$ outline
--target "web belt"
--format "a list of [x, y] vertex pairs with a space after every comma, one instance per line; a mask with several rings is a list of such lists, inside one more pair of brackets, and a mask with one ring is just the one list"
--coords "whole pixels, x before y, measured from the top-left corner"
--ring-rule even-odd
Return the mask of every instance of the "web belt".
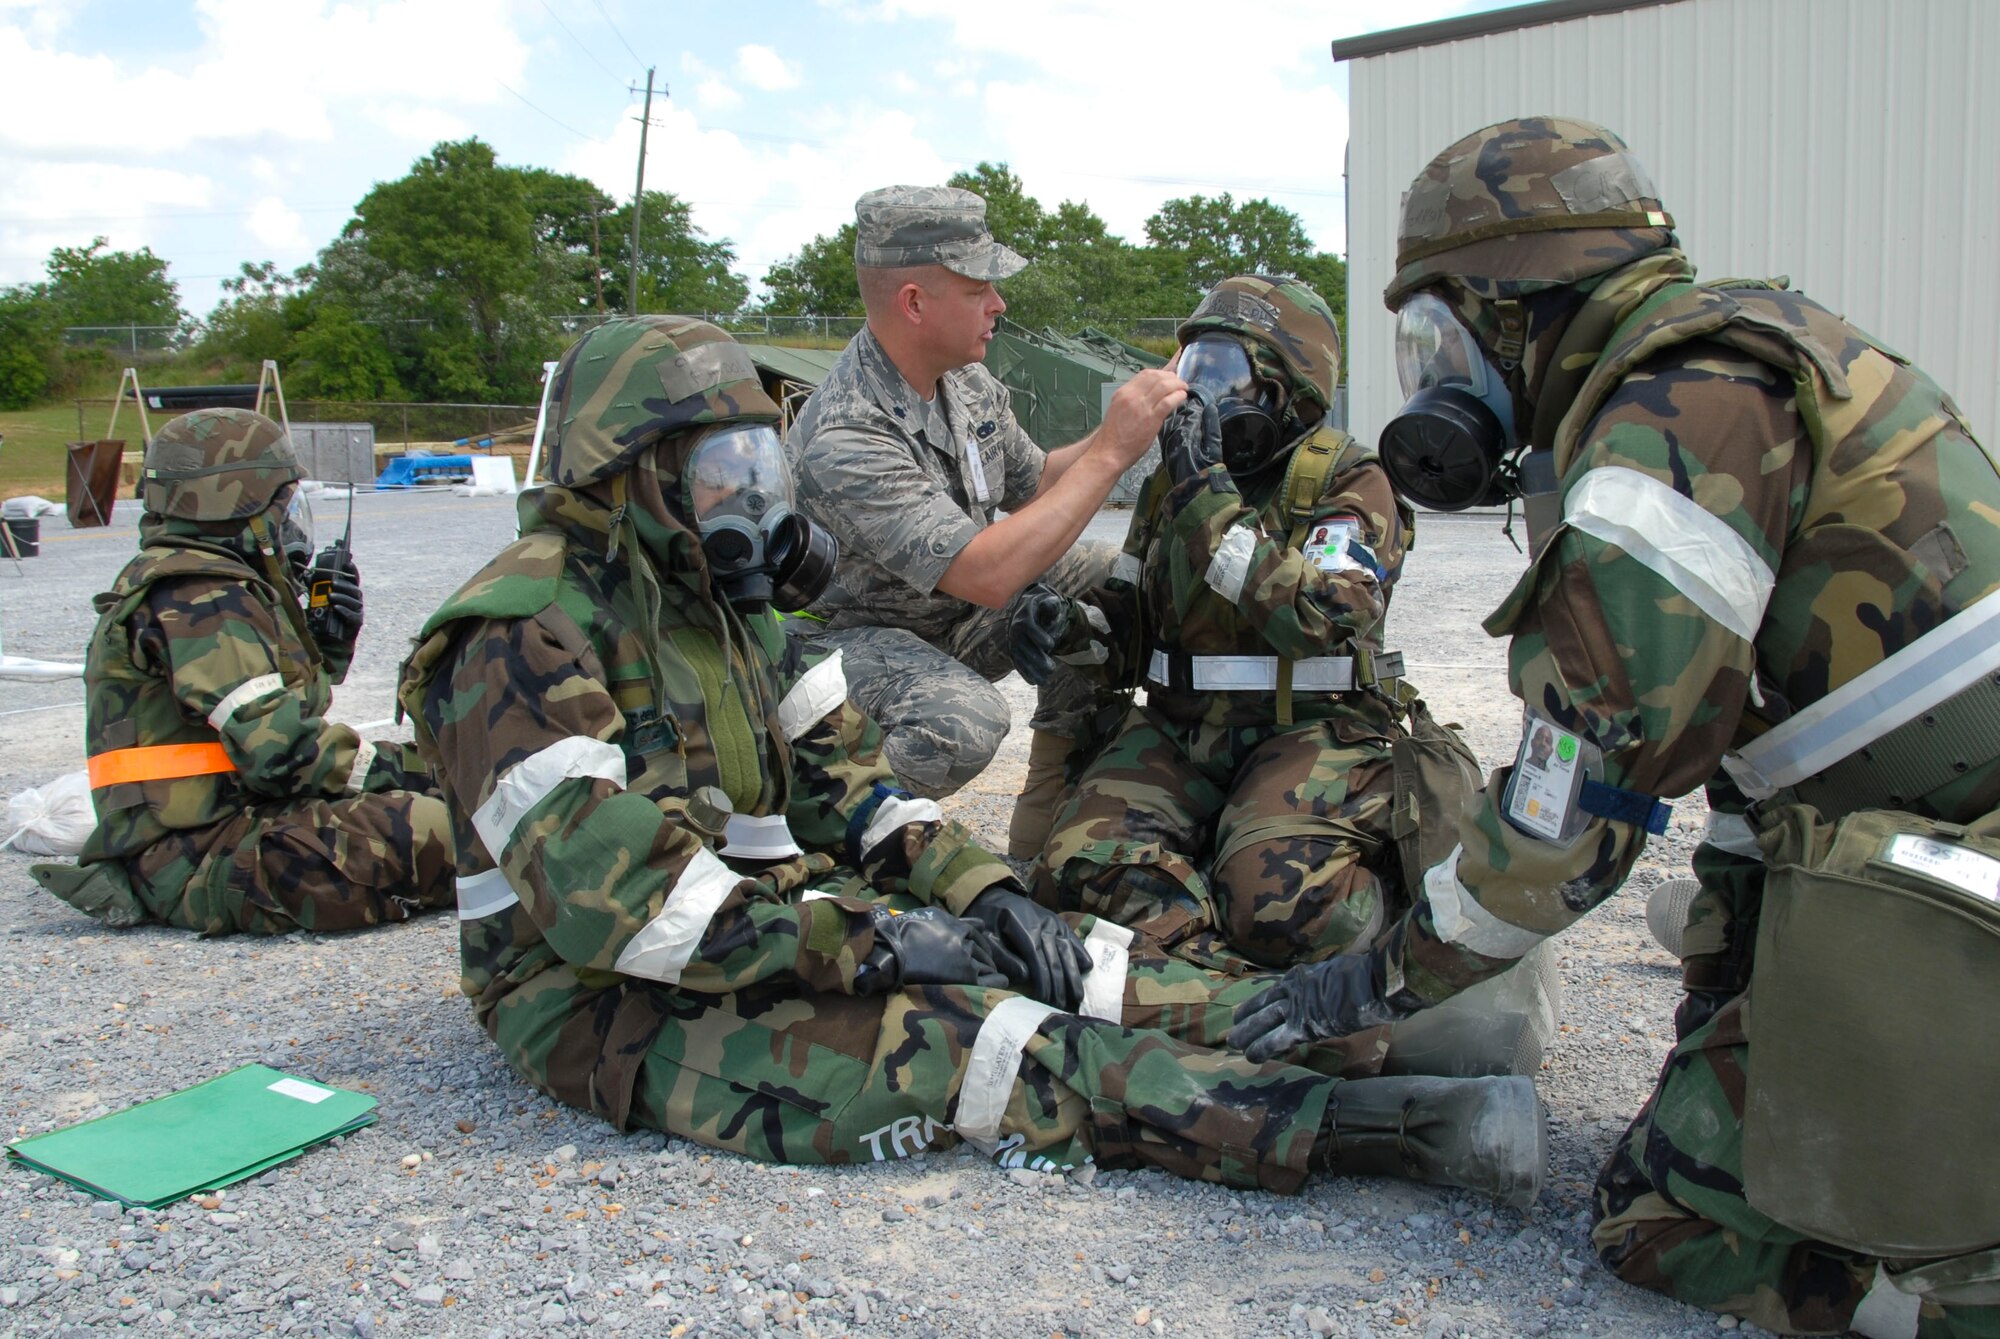
[[[1147, 680], [1176, 692], [1269, 692], [1278, 690], [1279, 656], [1201, 655], [1155, 648], [1151, 655]], [[1403, 657], [1401, 652], [1381, 652], [1365, 657], [1318, 657], [1291, 661], [1291, 685], [1293, 692], [1340, 693], [1402, 677]]]

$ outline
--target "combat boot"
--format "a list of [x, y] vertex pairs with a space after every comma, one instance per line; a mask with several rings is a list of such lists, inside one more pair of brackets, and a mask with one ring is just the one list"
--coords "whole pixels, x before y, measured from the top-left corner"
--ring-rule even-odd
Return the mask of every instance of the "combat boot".
[[1008, 837], [1007, 855], [1014, 860], [1032, 861], [1042, 854], [1048, 842], [1056, 812], [1067, 792], [1066, 762], [1074, 746], [1073, 738], [1038, 730], [1032, 732], [1025, 782], [1013, 810]]
[[1335, 1174], [1397, 1177], [1479, 1191], [1518, 1209], [1532, 1206], [1541, 1190], [1547, 1159], [1547, 1126], [1531, 1079], [1521, 1076], [1479, 1078], [1391, 1077], [1348, 1080], [1337, 1085], [1312, 1156], [1313, 1171]]

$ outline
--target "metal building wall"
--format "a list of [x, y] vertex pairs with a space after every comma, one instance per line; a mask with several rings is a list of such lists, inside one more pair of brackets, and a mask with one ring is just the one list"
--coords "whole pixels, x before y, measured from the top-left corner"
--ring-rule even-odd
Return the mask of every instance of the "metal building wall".
[[1391, 362], [1392, 325], [1378, 298], [1393, 271], [1395, 225], [1402, 191], [1435, 153], [1480, 126], [1521, 115], [1563, 114], [1600, 122], [1619, 132], [1652, 172], [1688, 253], [1705, 277], [1789, 275], [1794, 285], [1917, 362], [1953, 395], [1988, 448], [2000, 452], [2000, 129], [1986, 80], [2000, 65], [2000, 5], [1987, 0], [1672, 0], [1662, 4], [1356, 59], [1349, 63], [1351, 125], [1348, 156], [1350, 423], [1370, 441], [1401, 402]]

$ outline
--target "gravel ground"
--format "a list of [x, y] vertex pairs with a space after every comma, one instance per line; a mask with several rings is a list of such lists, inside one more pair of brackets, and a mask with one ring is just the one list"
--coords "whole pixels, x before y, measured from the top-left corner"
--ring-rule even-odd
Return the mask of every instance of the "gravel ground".
[[[381, 1122], [246, 1183], [157, 1212], [127, 1211], [11, 1165], [0, 1180], [0, 1335], [111, 1328], [217, 1335], [529, 1334], [578, 1325], [670, 1336], [791, 1330], [803, 1335], [1227, 1334], [1380, 1336], [1699, 1335], [1736, 1326], [1615, 1281], [1593, 1262], [1586, 1229], [1591, 1180], [1668, 1050], [1678, 970], [1645, 934], [1643, 896], [1664, 876], [1684, 869], [1703, 819], [1699, 798], [1685, 800], [1624, 891], [1561, 941], [1566, 1020], [1539, 1077], [1554, 1136], [1549, 1187], [1531, 1213], [1500, 1209], [1458, 1192], [1379, 1180], [1320, 1181], [1294, 1199], [1186, 1183], [1158, 1173], [1006, 1173], [959, 1151], [846, 1169], [766, 1167], [651, 1133], [624, 1134], [542, 1098], [511, 1077], [457, 992], [455, 922], [442, 917], [347, 937], [203, 940], [165, 928], [108, 934], [35, 888], [22, 855], [0, 854], [0, 1127], [12, 1138], [115, 1110], [254, 1061], [373, 1094]], [[1476, 626], [1523, 566], [1491, 516], [1428, 518], [1396, 599], [1395, 637], [1442, 719], [1458, 721], [1489, 765], [1514, 745], [1519, 710], [1504, 691], [1503, 650]], [[358, 724], [390, 717], [395, 662], [428, 611], [512, 534], [510, 502], [426, 494], [360, 496], [354, 519], [370, 614], [354, 676], [336, 695], [336, 714]], [[24, 579], [0, 561], [0, 637], [14, 654], [81, 660], [90, 604], [134, 549], [136, 504], [125, 503], [112, 529], [75, 532], [51, 517]], [[74, 681], [0, 686], [0, 795], [82, 766], [81, 685]], [[1024, 728], [988, 774], [946, 806], [997, 847], [1025, 761]], [[1093, 531], [1116, 540], [1125, 514], [1106, 513]], [[1020, 722], [1031, 704], [1025, 684], [1008, 680]]]

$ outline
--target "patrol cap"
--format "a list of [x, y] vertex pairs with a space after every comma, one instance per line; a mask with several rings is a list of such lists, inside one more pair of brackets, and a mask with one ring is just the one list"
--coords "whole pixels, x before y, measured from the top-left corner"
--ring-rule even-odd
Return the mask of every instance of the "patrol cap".
[[868, 192], [856, 201], [856, 265], [863, 268], [898, 268], [938, 264], [966, 278], [995, 282], [1016, 274], [1028, 264], [1026, 259], [994, 239], [986, 223], [986, 201], [975, 192], [951, 187], [892, 186]]

